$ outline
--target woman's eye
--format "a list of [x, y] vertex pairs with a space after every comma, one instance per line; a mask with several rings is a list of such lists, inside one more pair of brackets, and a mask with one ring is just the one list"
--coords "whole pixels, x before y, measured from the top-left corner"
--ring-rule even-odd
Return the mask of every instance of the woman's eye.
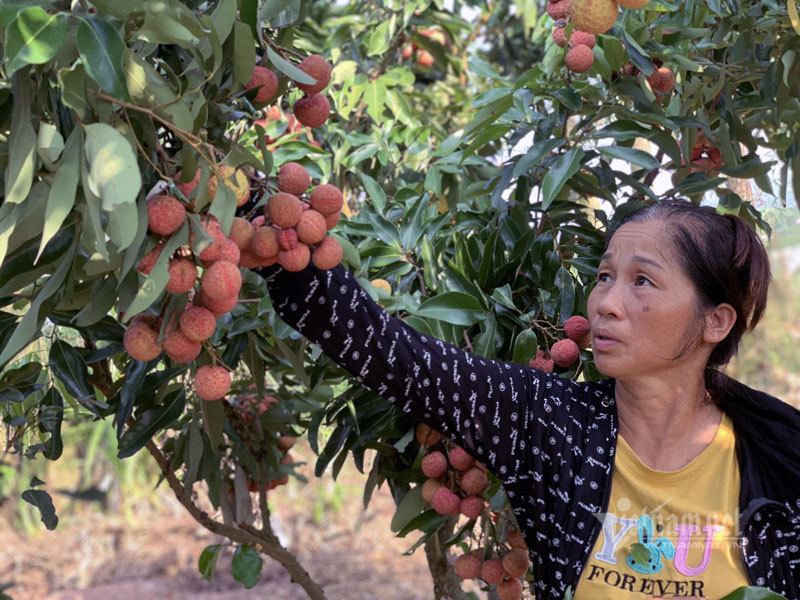
[[640, 275], [636, 277], [636, 284], [639, 285], [647, 284], [649, 285], [651, 283], [649, 279], [644, 276]]
[[597, 280], [600, 281], [607, 281], [607, 278], [611, 277], [610, 276], [607, 272], [599, 272], [597, 276]]

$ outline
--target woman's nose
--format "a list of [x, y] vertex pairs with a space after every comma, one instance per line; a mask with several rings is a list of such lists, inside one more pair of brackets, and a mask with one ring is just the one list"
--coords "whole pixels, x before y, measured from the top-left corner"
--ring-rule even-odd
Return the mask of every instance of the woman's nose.
[[623, 313], [622, 306], [622, 291], [618, 283], [614, 282], [615, 283], [607, 284], [601, 289], [595, 289], [593, 293], [599, 294], [596, 307], [597, 307], [598, 315], [610, 318], [617, 318], [621, 317]]

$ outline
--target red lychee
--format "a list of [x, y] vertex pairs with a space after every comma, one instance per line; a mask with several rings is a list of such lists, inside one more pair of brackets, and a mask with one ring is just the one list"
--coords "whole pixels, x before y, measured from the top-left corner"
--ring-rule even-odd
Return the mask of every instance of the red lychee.
[[182, 257], [170, 258], [168, 269], [170, 278], [166, 285], [167, 290], [174, 293], [185, 293], [191, 291], [194, 287], [198, 274], [197, 268], [195, 264], [191, 259]]
[[290, 251], [297, 247], [298, 241], [298, 237], [297, 232], [292, 228], [280, 230], [277, 235], [278, 243], [281, 251]]
[[427, 503], [431, 503], [434, 495], [438, 489], [444, 487], [444, 483], [437, 479], [431, 479], [429, 478], [423, 483], [421, 493], [422, 497]]
[[303, 213], [303, 206], [300, 200], [294, 195], [283, 192], [278, 192], [270, 197], [267, 207], [267, 213], [272, 223], [279, 227], [284, 228], [294, 227], [299, 221]]
[[666, 67], [660, 67], [647, 77], [648, 82], [653, 91], [660, 93], [665, 93], [670, 91], [673, 89], [675, 82], [675, 76], [672, 70]]
[[571, 47], [583, 45], [593, 49], [596, 44], [596, 36], [592, 34], [583, 31], [575, 30], [571, 35], [569, 39], [569, 43]]
[[311, 257], [316, 267], [323, 270], [331, 269], [340, 264], [343, 254], [343, 250], [339, 242], [334, 238], [327, 236], [316, 247]]
[[485, 502], [480, 496], [468, 496], [460, 500], [460, 512], [469, 519], [476, 519], [479, 517], [485, 506]]
[[147, 202], [148, 210], [148, 223], [150, 230], [161, 235], [170, 235], [179, 229], [186, 219], [186, 212], [184, 206], [177, 198], [167, 195], [155, 195]]
[[181, 181], [183, 176], [182, 171], [178, 171], [174, 176], [173, 181], [175, 185], [187, 199], [194, 190], [198, 184], [201, 177], [201, 170], [199, 167], [195, 173], [194, 177], [190, 181], [186, 182]]
[[424, 67], [430, 67], [434, 64], [435, 60], [434, 56], [430, 52], [423, 49], [418, 51], [416, 61], [417, 65]]
[[473, 457], [467, 453], [464, 449], [459, 446], [456, 446], [450, 450], [448, 456], [450, 464], [456, 469], [462, 471], [466, 471], [474, 465], [475, 461]]
[[250, 245], [250, 240], [253, 234], [253, 225], [245, 219], [240, 217], [234, 217], [229, 234], [230, 239], [234, 241], [240, 250], [248, 250]]
[[441, 433], [433, 429], [425, 423], [419, 423], [416, 428], [415, 433], [415, 438], [420, 445], [429, 447], [435, 445], [441, 438]]
[[222, 248], [218, 256], [217, 260], [226, 261], [238, 265], [240, 260], [240, 249], [234, 240], [230, 239], [226, 239], [222, 244]]
[[547, 14], [554, 20], [557, 21], [561, 19], [566, 19], [570, 11], [570, 0], [560, 0], [556, 1], [549, 1], [546, 7]]
[[330, 116], [330, 103], [327, 97], [321, 94], [317, 93], [300, 98], [296, 101], [293, 107], [294, 114], [298, 121], [305, 126], [313, 128], [322, 126]]
[[324, 215], [328, 215], [339, 212], [343, 205], [343, 197], [342, 193], [336, 186], [329, 184], [322, 184], [314, 189], [310, 194], [310, 203], [312, 208]]
[[572, 365], [578, 360], [579, 354], [579, 348], [575, 341], [568, 339], [557, 341], [550, 349], [550, 354], [555, 364], [562, 367], [568, 367]]
[[204, 307], [211, 311], [215, 318], [219, 318], [232, 310], [238, 302], [238, 293], [227, 298], [216, 300], [210, 297], [202, 289], [194, 296], [193, 303], [196, 305]]
[[276, 230], [268, 226], [255, 228], [251, 238], [249, 251], [259, 257], [276, 257], [280, 250], [278, 242], [278, 235]]
[[195, 391], [199, 397], [207, 401], [219, 400], [227, 394], [231, 386], [231, 377], [228, 371], [222, 366], [216, 366], [206, 365], [199, 368], [196, 373], [194, 380]]
[[215, 300], [222, 300], [237, 295], [241, 288], [242, 282], [241, 273], [236, 265], [226, 261], [218, 260], [211, 265], [204, 273], [201, 279], [201, 283], [203, 290], [207, 296]]
[[216, 319], [211, 311], [206, 308], [197, 306], [188, 306], [180, 316], [179, 321], [180, 329], [189, 340], [197, 342], [201, 342], [209, 338], [214, 334], [216, 327]]
[[480, 575], [481, 569], [481, 560], [477, 557], [471, 554], [465, 554], [455, 559], [454, 568], [456, 575], [462, 579], [475, 579]]
[[[205, 232], [215, 240], [203, 249], [198, 255], [201, 260], [209, 262], [217, 260], [222, 249], [222, 245], [226, 237], [223, 232], [220, 223], [215, 217], [209, 215], [203, 217], [201, 221], [202, 226]], [[190, 234], [190, 246], [194, 252], [195, 239], [196, 235], [192, 231]]]
[[152, 360], [160, 355], [162, 348], [158, 343], [158, 333], [143, 323], [137, 323], [128, 327], [123, 337], [123, 344], [126, 351], [133, 359], [141, 361], [148, 361]]
[[329, 62], [323, 57], [319, 55], [309, 55], [302, 60], [298, 66], [300, 70], [317, 80], [315, 84], [304, 84], [295, 82], [297, 87], [307, 94], [313, 94], [318, 93], [325, 89], [329, 84], [332, 72], [332, 68]]
[[441, 487], [434, 493], [431, 504], [433, 508], [437, 513], [445, 515], [452, 515], [459, 514], [460, 499], [457, 495], [446, 487]]
[[565, 66], [571, 71], [577, 73], [584, 73], [590, 70], [594, 61], [594, 55], [590, 47], [582, 45], [577, 45], [568, 50], [565, 56]]
[[324, 216], [327, 230], [331, 230], [338, 224], [340, 217], [341, 213], [337, 212], [333, 213]]
[[530, 360], [528, 365], [532, 368], [541, 370], [547, 373], [552, 373], [554, 368], [555, 364], [553, 360], [546, 357], [545, 353], [544, 353], [540, 348], [537, 352], [536, 358]]
[[596, 35], [605, 33], [615, 25], [618, 13], [618, 6], [615, 0], [571, 0], [570, 14], [572, 22], [578, 30]]
[[503, 581], [497, 585], [497, 593], [500, 600], [521, 600], [523, 593], [523, 585], [521, 580], [517, 578], [512, 578]]
[[590, 323], [584, 316], [576, 315], [569, 318], [564, 324], [564, 331], [569, 338], [577, 342], [586, 337], [590, 332]]
[[442, 476], [447, 470], [447, 460], [444, 454], [438, 451], [433, 451], [428, 454], [422, 459], [421, 468], [424, 474], [428, 477], [434, 479]]
[[311, 254], [308, 246], [302, 243], [298, 243], [296, 247], [292, 250], [279, 252], [278, 257], [278, 262], [285, 270], [292, 272], [297, 272], [301, 271], [307, 267], [311, 256]]
[[159, 244], [143, 256], [136, 270], [145, 275], [149, 275], [151, 272], [163, 248], [163, 244]]
[[488, 478], [486, 473], [478, 467], [472, 467], [464, 473], [461, 479], [460, 486], [463, 491], [469, 495], [478, 495], [484, 491], [488, 484]]
[[278, 79], [276, 74], [272, 71], [262, 66], [255, 65], [252, 77], [245, 86], [245, 89], [250, 90], [254, 88], [260, 88], [253, 100], [259, 103], [265, 102], [273, 97], [277, 93], [278, 87]]
[[502, 557], [503, 568], [510, 577], [523, 577], [528, 570], [529, 564], [528, 551], [518, 548], [513, 548]]
[[489, 584], [498, 584], [502, 582], [505, 577], [505, 571], [503, 568], [501, 559], [497, 558], [493, 558], [485, 561], [482, 566], [481, 571], [481, 578]]
[[529, 550], [523, 536], [522, 532], [518, 529], [515, 529], [508, 532], [506, 536], [506, 541], [512, 548], [516, 548], [524, 550]]
[[277, 444], [278, 449], [285, 452], [296, 444], [298, 439], [297, 437], [286, 435], [280, 435]]
[[163, 346], [167, 354], [173, 361], [181, 363], [189, 363], [196, 359], [202, 349], [202, 343], [191, 340], [187, 337], [179, 330], [174, 330], [164, 339]]
[[315, 244], [323, 240], [326, 235], [327, 229], [325, 217], [316, 210], [311, 209], [304, 211], [295, 229], [299, 240], [307, 244]]
[[561, 27], [555, 27], [552, 31], [552, 36], [554, 43], [558, 46], [564, 48], [567, 44], [566, 36], [565, 32], [565, 28]]
[[278, 180], [277, 184], [280, 191], [298, 196], [302, 194], [307, 190], [311, 183], [311, 177], [306, 168], [302, 165], [296, 162], [288, 162], [281, 166], [278, 172]]

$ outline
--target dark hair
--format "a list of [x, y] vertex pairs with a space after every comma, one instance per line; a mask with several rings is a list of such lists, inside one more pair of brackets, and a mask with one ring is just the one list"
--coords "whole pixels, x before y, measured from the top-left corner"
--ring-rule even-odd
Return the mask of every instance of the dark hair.
[[[608, 233], [606, 249], [617, 229], [627, 223], [662, 221], [670, 234], [681, 267], [696, 288], [698, 300], [698, 316], [708, 309], [723, 303], [729, 303], [736, 312], [737, 319], [729, 334], [713, 349], [705, 369], [705, 385], [714, 401], [719, 402], [724, 394], [730, 380], [721, 370], [736, 353], [742, 336], [755, 328], [765, 311], [771, 274], [767, 252], [758, 235], [739, 217], [730, 214], [720, 215], [713, 207], [696, 205], [690, 202], [673, 200], [648, 206], [626, 216]], [[702, 335], [704, 322], [698, 318], [699, 329], [679, 357]]]

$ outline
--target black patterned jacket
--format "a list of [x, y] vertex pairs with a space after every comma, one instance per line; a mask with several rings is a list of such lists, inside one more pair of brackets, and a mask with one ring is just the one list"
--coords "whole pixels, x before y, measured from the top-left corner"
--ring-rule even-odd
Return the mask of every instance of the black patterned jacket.
[[[310, 266], [300, 273], [290, 273], [277, 266], [256, 270], [266, 279], [274, 307], [282, 319], [321, 348], [343, 368], [405, 412], [446, 435], [482, 462], [502, 481], [529, 548], [538, 600], [561, 600], [569, 587], [575, 588], [603, 524], [594, 514], [606, 512], [611, 489], [618, 429], [613, 380], [580, 384], [518, 364], [486, 359], [416, 331], [401, 320], [392, 317], [368, 295], [342, 266], [326, 272]], [[751, 583], [769, 588], [793, 600], [800, 598], [800, 415], [799, 411], [765, 394], [757, 393], [756, 400], [740, 398], [735, 392], [720, 406], [733, 417], [741, 473], [740, 526], [743, 561]]]

